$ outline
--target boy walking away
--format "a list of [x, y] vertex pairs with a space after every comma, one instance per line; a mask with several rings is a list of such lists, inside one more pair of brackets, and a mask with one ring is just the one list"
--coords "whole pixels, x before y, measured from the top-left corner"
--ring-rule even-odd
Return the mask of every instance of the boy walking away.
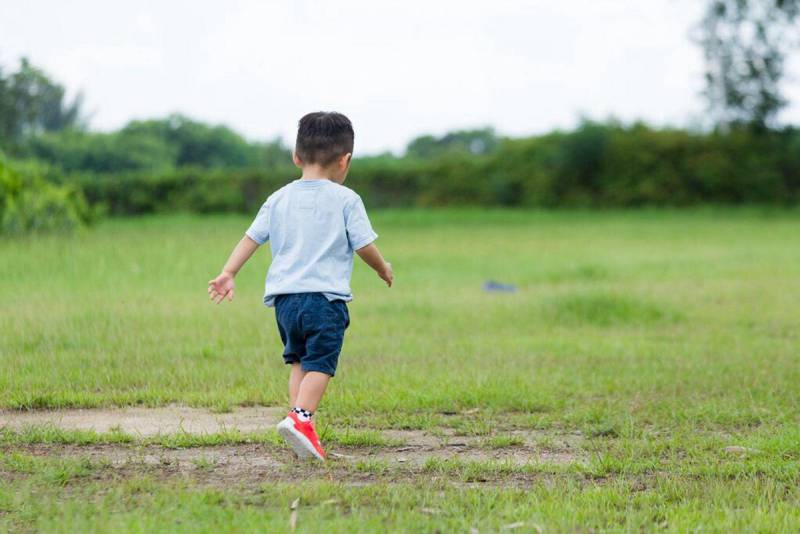
[[270, 240], [272, 259], [266, 278], [264, 304], [274, 308], [279, 332], [284, 346], [283, 361], [291, 366], [289, 384], [290, 412], [277, 426], [280, 433], [299, 457], [324, 460], [325, 455], [312, 421], [330, 379], [334, 376], [346, 329], [350, 322], [347, 304], [352, 298], [350, 286], [354, 250], [391, 288], [393, 277], [391, 265], [384, 260], [374, 242], [378, 235], [373, 230], [360, 197], [343, 185], [350, 167], [354, 141], [354, 132], [350, 120], [342, 114], [333, 112], [315, 112], [300, 119], [293, 161], [302, 171], [302, 176], [270, 195], [217, 277], [209, 281], [208, 294], [217, 303], [234, 297], [234, 277], [259, 246]]

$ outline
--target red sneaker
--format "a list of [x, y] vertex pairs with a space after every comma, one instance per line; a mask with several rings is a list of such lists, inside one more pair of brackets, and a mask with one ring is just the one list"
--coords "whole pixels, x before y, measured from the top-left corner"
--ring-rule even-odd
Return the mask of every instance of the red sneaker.
[[312, 422], [308, 421], [303, 422], [299, 420], [297, 413], [290, 411], [287, 416], [276, 426], [279, 433], [287, 442], [290, 445], [297, 456], [302, 459], [314, 457], [321, 461], [325, 461], [325, 454]]

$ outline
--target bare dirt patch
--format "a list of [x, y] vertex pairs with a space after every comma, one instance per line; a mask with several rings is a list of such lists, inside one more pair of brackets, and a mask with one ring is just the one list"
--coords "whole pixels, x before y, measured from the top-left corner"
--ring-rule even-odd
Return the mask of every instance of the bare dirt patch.
[[15, 447], [14, 451], [40, 457], [89, 459], [95, 468], [89, 480], [126, 478], [145, 475], [161, 479], [182, 479], [219, 488], [252, 490], [263, 483], [294, 482], [300, 480], [329, 480], [352, 485], [363, 485], [375, 483], [411, 483], [424, 479], [458, 484], [475, 483], [494, 485], [507, 484], [523, 486], [550, 476], [547, 472], [519, 469], [481, 472], [479, 478], [465, 479], [459, 471], [439, 472], [426, 471], [425, 464], [431, 458], [461, 460], [465, 462], [493, 460], [516, 467], [542, 462], [555, 463], [576, 461], [579, 457], [540, 452], [519, 448], [497, 451], [445, 447], [436, 449], [410, 450], [406, 447], [330, 448], [328, 462], [322, 463], [297, 460], [288, 449], [261, 444], [250, 444], [172, 449], [158, 446], [100, 445], [67, 445], [35, 444]]
[[265, 407], [237, 407], [228, 413], [215, 413], [207, 409], [173, 405], [155, 408], [127, 407], [104, 409], [81, 409], [26, 411], [0, 410], [0, 428], [5, 427], [16, 430], [32, 425], [51, 424], [64, 430], [93, 430], [97, 432], [107, 432], [116, 429], [135, 436], [145, 437], [183, 432], [194, 434], [210, 434], [235, 429], [244, 433], [259, 432], [272, 428], [285, 414], [285, 408]]
[[[381, 434], [391, 446], [345, 446], [334, 443], [328, 444], [328, 461], [324, 466], [298, 461], [288, 448], [261, 442], [181, 448], [142, 443], [69, 445], [39, 444], [0, 447], [38, 456], [87, 457], [96, 465], [102, 466], [102, 476], [131, 476], [147, 473], [159, 477], [183, 477], [218, 486], [244, 484], [250, 487], [261, 482], [296, 481], [298, 477], [333, 479], [354, 484], [366, 484], [378, 481], [411, 481], [423, 477], [462, 482], [457, 468], [445, 473], [425, 471], [430, 460], [453, 460], [457, 463], [490, 462], [508, 467], [505, 471], [498, 470], [496, 477], [488, 470], [484, 482], [517, 480], [521, 484], [541, 475], [525, 466], [544, 464], [567, 464], [584, 461], [587, 455], [580, 445], [581, 436], [544, 434], [540, 431], [515, 428], [498, 430], [496, 435], [511, 439], [509, 446], [498, 446], [491, 436], [460, 435], [452, 427], [439, 427], [425, 430], [381, 430]], [[19, 431], [30, 425], [50, 424], [65, 430], [93, 430], [100, 433], [118, 430], [142, 438], [179, 433], [208, 434], [236, 430], [243, 433], [257, 433], [272, 429], [284, 414], [284, 409], [265, 407], [238, 407], [227, 413], [215, 413], [207, 409], [173, 405], [157, 408], [74, 409], [51, 411], [0, 411], [0, 426]]]
[[439, 428], [427, 431], [411, 430], [382, 430], [382, 436], [401, 442], [403, 446], [372, 449], [370, 458], [401, 463], [407, 462], [412, 465], [423, 465], [429, 458], [450, 459], [465, 461], [494, 461], [516, 465], [523, 465], [533, 463], [572, 463], [583, 458], [574, 435], [565, 436], [559, 440], [549, 440], [553, 443], [547, 447], [539, 446], [540, 433], [530, 430], [514, 430], [502, 432], [503, 436], [509, 436], [519, 439], [520, 444], [507, 447], [495, 447], [487, 446], [487, 436], [468, 436], [456, 435], [451, 428]]

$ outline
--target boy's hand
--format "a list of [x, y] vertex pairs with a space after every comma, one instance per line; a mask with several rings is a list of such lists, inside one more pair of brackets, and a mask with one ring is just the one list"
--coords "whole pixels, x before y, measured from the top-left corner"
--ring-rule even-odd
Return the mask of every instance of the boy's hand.
[[379, 277], [387, 283], [387, 286], [391, 287], [393, 282], [393, 272], [391, 264], [385, 261], [374, 243], [369, 244], [355, 251], [361, 258], [366, 263], [375, 270]]
[[210, 298], [218, 304], [227, 297], [232, 302], [234, 293], [234, 278], [244, 264], [253, 254], [260, 245], [246, 234], [236, 246], [222, 270], [221, 274], [208, 282], [208, 291]]
[[380, 278], [386, 282], [388, 287], [391, 287], [393, 282], [393, 272], [392, 268], [391, 263], [386, 262], [383, 270], [378, 273]]
[[219, 276], [213, 279], [208, 282], [208, 291], [211, 300], [218, 304], [224, 300], [227, 297], [229, 301], [233, 301], [235, 283], [233, 275], [223, 271]]

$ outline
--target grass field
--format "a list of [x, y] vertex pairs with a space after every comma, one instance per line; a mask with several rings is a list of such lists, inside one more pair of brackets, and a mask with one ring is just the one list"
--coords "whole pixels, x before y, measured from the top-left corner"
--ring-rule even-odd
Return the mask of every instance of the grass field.
[[[297, 531], [501, 531], [738, 531], [795, 532], [800, 530], [800, 298], [800, 211], [706, 210], [685, 211], [579, 212], [449, 211], [391, 211], [372, 214], [381, 249], [394, 266], [397, 285], [389, 290], [363, 265], [356, 265], [352, 284], [356, 298], [339, 368], [318, 415], [330, 442], [355, 459], [317, 468], [285, 464], [271, 480], [217, 483], [213, 461], [197, 460], [191, 475], [151, 466], [115, 468], [96, 456], [81, 457], [82, 447], [144, 448], [136, 437], [36, 428], [0, 431], [0, 529], [154, 531], [289, 530], [291, 502], [298, 498]], [[197, 217], [176, 215], [108, 221], [81, 234], [0, 241], [0, 269], [4, 290], [0, 300], [0, 407], [15, 410], [180, 403], [225, 412], [239, 405], [285, 405], [286, 371], [272, 311], [260, 304], [269, 251], [262, 249], [237, 278], [237, 301], [216, 306], [207, 302], [206, 288], [250, 220], [231, 216]], [[468, 441], [470, 458], [432, 456], [413, 466], [395, 462], [389, 452], [403, 446], [383, 437], [399, 430]], [[150, 441], [147, 447], [194, 448], [252, 443], [274, 455], [282, 450], [274, 435], [224, 435]], [[515, 294], [486, 293], [481, 287], [487, 279], [517, 285]], [[491, 451], [511, 451], [516, 461], [497, 460]]]

